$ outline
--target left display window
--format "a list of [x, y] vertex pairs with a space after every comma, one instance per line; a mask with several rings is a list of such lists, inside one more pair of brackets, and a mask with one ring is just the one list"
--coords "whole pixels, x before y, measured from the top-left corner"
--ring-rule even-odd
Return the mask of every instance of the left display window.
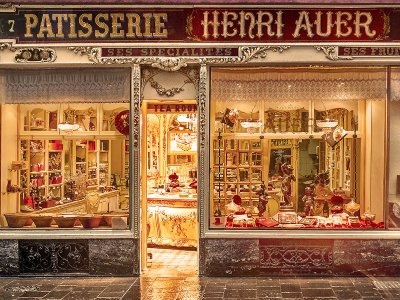
[[[18, 228], [25, 229], [44, 228], [48, 229], [67, 228], [72, 230], [87, 229], [129, 229], [129, 146], [129, 136], [119, 130], [120, 113], [109, 113], [127, 111], [129, 116], [130, 88], [130, 70], [110, 68], [102, 70], [82, 69], [19, 71], [10, 70], [0, 73], [5, 79], [2, 88], [4, 100], [1, 104], [1, 191], [0, 222], [1, 228]], [[109, 124], [107, 128], [102, 125]]]

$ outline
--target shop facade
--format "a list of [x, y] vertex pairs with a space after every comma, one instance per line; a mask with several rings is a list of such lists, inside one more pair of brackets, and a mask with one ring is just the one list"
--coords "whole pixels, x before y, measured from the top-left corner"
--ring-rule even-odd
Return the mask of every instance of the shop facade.
[[395, 8], [386, 6], [296, 6], [184, 5], [176, 7], [87, 5], [83, 8], [72, 4], [66, 6], [18, 4], [1, 7], [0, 79], [1, 101], [1, 182], [0, 275], [64, 274], [134, 276], [147, 267], [148, 246], [194, 248], [198, 251], [199, 274], [207, 276], [334, 275], [398, 275], [400, 257], [398, 253], [400, 216], [397, 135], [400, 94], [400, 48], [399, 13]]

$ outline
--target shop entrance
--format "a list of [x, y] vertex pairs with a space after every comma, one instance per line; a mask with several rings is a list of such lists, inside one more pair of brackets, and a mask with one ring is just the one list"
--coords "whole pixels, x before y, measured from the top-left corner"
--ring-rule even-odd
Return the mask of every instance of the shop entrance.
[[142, 107], [141, 175], [141, 199], [142, 215], [141, 223], [142, 227], [141, 237], [142, 271], [147, 272], [155, 272], [164, 276], [191, 275], [196, 274], [198, 269], [197, 249], [198, 241], [197, 208], [197, 106], [194, 100], [182, 100], [174, 102], [156, 101], [144, 101]]

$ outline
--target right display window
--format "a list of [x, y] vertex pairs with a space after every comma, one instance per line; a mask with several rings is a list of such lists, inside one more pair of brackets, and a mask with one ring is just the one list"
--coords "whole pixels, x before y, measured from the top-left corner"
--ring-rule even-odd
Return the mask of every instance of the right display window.
[[[400, 226], [400, 205], [396, 204], [396, 196], [400, 191], [400, 166], [396, 168], [395, 160], [397, 140], [389, 137], [396, 131], [400, 107], [396, 100], [396, 79], [399, 70], [382, 67], [269, 67], [265, 68], [212, 68], [210, 91], [210, 228], [239, 229], [379, 229]], [[389, 197], [389, 214], [385, 209]]]

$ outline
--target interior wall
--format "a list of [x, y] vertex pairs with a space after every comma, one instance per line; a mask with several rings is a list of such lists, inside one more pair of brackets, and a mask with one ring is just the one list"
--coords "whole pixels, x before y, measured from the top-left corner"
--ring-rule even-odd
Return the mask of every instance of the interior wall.
[[[1, 114], [1, 119], [2, 123], [1, 130], [1, 179], [1, 214], [17, 212], [18, 202], [15, 198], [19, 194], [15, 193], [6, 193], [7, 180], [11, 179], [12, 184], [17, 185], [17, 179], [16, 172], [10, 171], [11, 163], [17, 159], [18, 148], [17, 137], [17, 105], [2, 105]], [[1, 224], [4, 225], [4, 220], [1, 220]]]
[[365, 176], [365, 192], [364, 207], [365, 211], [369, 211], [376, 215], [376, 221], [383, 221], [384, 214], [385, 178], [385, 152], [386, 136], [385, 132], [386, 126], [386, 101], [367, 101], [366, 106], [366, 153]]
[[400, 101], [394, 101], [390, 103], [390, 141], [389, 166], [388, 164], [389, 170], [389, 183], [388, 181], [389, 189], [389, 195], [395, 195], [397, 188], [397, 176], [400, 175], [400, 159], [399, 155], [400, 151]]

